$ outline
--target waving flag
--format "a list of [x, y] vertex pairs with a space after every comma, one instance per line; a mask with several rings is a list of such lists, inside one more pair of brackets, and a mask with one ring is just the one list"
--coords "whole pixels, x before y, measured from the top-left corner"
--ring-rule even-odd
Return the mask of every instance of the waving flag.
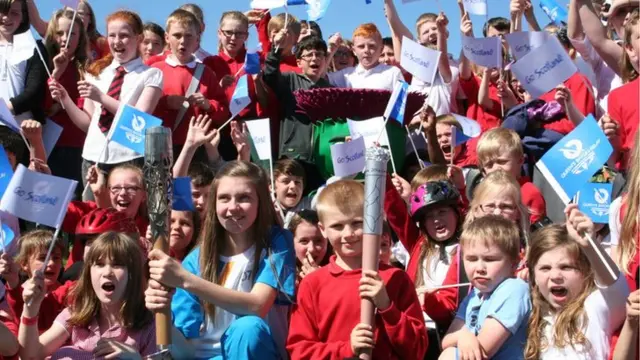
[[230, 109], [232, 117], [236, 116], [247, 106], [251, 103], [248, 93], [247, 75], [243, 75], [238, 81], [231, 100], [230, 103]]
[[6, 224], [2, 223], [0, 230], [0, 243], [2, 246], [2, 251], [5, 252], [7, 251], [15, 237], [15, 234], [11, 228]]
[[306, 0], [308, 7], [307, 12], [309, 21], [317, 21], [324, 17], [327, 10], [331, 3], [331, 0]]
[[115, 142], [129, 148], [139, 154], [144, 154], [144, 142], [146, 129], [152, 127], [162, 126], [162, 120], [128, 105], [124, 104], [119, 110], [115, 118], [111, 138]]
[[462, 49], [465, 56], [472, 62], [483, 67], [494, 68], [502, 68], [502, 45], [499, 37], [478, 38], [462, 35]]
[[564, 8], [554, 0], [540, 0], [540, 7], [555, 24], [560, 25], [568, 23], [568, 14], [565, 8]]
[[74, 10], [77, 10], [78, 6], [79, 6], [80, 0], [60, 0], [61, 5], [68, 7]]
[[13, 175], [13, 170], [8, 158], [7, 154], [2, 146], [0, 146], [0, 197], [2, 197], [9, 184], [10, 180]]
[[261, 69], [260, 60], [259, 54], [257, 52], [253, 52], [247, 51], [245, 58], [244, 69], [246, 74], [253, 75], [257, 74], [259, 73]]
[[487, 5], [486, 0], [463, 0], [463, 4], [465, 11], [471, 14], [482, 16], [486, 16], [487, 14]]
[[193, 198], [191, 194], [192, 189], [191, 186], [191, 177], [178, 177], [173, 180], [173, 186], [172, 209], [178, 211], [194, 211], [195, 207], [193, 202]]
[[15, 132], [21, 133], [21, 129], [15, 118], [7, 106], [4, 99], [0, 97], [0, 124], [8, 127]]
[[68, 204], [77, 185], [77, 181], [67, 179], [32, 171], [20, 164], [17, 169], [0, 201], [0, 209], [25, 220], [57, 228], [61, 225], [67, 210]]
[[393, 119], [402, 125], [404, 124], [405, 113], [408, 91], [408, 84], [403, 81], [399, 81], [394, 84], [394, 89], [392, 93], [388, 104], [384, 114], [385, 119]]

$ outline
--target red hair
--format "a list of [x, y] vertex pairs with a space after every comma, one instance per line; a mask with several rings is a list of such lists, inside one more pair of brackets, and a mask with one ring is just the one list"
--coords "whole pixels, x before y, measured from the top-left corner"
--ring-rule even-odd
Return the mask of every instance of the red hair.
[[354, 32], [352, 36], [352, 40], [353, 39], [358, 36], [368, 38], [372, 38], [379, 39], [380, 42], [382, 42], [382, 36], [378, 29], [376, 25], [372, 23], [366, 23], [359, 26]]
[[[142, 35], [144, 30], [144, 25], [139, 15], [134, 12], [126, 10], [120, 10], [109, 15], [106, 20], [107, 26], [111, 21], [119, 20], [127, 23], [132, 28], [134, 35]], [[113, 62], [113, 55], [110, 53], [91, 64], [86, 71], [97, 78], [101, 72]]]

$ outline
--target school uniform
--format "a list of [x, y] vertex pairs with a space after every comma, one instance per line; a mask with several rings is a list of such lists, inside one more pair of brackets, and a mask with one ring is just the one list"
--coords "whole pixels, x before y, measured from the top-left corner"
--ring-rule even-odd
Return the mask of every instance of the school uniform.
[[198, 63], [195, 60], [183, 65], [178, 63], [171, 57], [167, 57], [164, 62], [155, 63], [152, 67], [161, 71], [164, 75], [163, 94], [154, 112], [154, 116], [163, 119], [163, 126], [173, 129], [173, 133], [172, 137], [174, 145], [184, 145], [189, 127], [189, 123], [192, 116], [196, 117], [202, 114], [208, 114], [213, 123], [216, 128], [222, 125], [230, 116], [228, 110], [228, 103], [215, 74], [209, 68], [205, 67], [201, 77], [199, 86], [196, 92], [202, 93], [209, 101], [210, 109], [206, 112], [195, 105], [190, 105], [183, 117], [179, 125], [175, 124], [179, 110], [169, 109], [167, 101], [168, 97], [174, 95], [181, 96], [185, 96], [192, 80]]
[[[82, 160], [82, 150], [86, 133], [82, 130], [72, 121], [67, 113], [60, 105], [60, 104], [51, 98], [51, 93], [47, 92], [46, 96], [45, 107], [49, 115], [48, 120], [52, 121], [63, 128], [62, 132], [48, 159], [48, 163], [51, 169], [53, 175], [75, 180], [81, 182], [84, 177], [81, 172]], [[80, 107], [81, 107], [85, 100], [80, 97], [77, 84], [80, 79], [77, 68], [70, 62], [58, 80], [58, 83], [67, 90], [69, 98]]]
[[[592, 86], [588, 79], [583, 75], [579, 73], [575, 73], [562, 84], [570, 91], [574, 104], [579, 111], [586, 116], [590, 114], [596, 115], [595, 99], [589, 90]], [[542, 127], [547, 130], [555, 131], [562, 135], [567, 135], [576, 127], [566, 116], [557, 120], [542, 124]], [[538, 98], [548, 103], [554, 101], [555, 101], [556, 90], [554, 89], [539, 97]]]
[[[344, 270], [336, 262], [336, 256], [332, 256], [329, 264], [306, 276], [301, 282], [298, 290], [297, 301], [291, 316], [291, 325], [287, 345], [291, 359], [342, 359], [354, 356], [350, 343], [350, 335], [354, 327], [360, 323], [360, 309], [359, 282], [362, 277], [362, 269]], [[375, 321], [373, 359], [399, 359], [410, 360], [423, 358], [428, 344], [426, 333], [419, 302], [412, 282], [404, 271], [381, 263], [378, 271], [391, 301], [388, 308], [376, 310]]]
[[[287, 355], [284, 347], [289, 325], [288, 317], [289, 307], [294, 296], [296, 275], [292, 236], [290, 232], [274, 225], [270, 233], [269, 252], [265, 248], [260, 256], [257, 273], [253, 274], [256, 247], [254, 245], [242, 253], [228, 257], [219, 255], [218, 279], [221, 279], [220, 286], [240, 292], [250, 292], [256, 283], [264, 284], [278, 291], [277, 298], [264, 319], [251, 315], [238, 316], [217, 306], [214, 319], [208, 317], [203, 308], [200, 299], [182, 288], [177, 288], [171, 305], [173, 314], [174, 326], [195, 346], [195, 359], [286, 359]], [[183, 267], [192, 274], [201, 276], [200, 259], [200, 247], [196, 247], [182, 262]]]
[[485, 109], [482, 105], [478, 103], [478, 95], [480, 90], [481, 78], [473, 74], [469, 79], [460, 78], [460, 88], [465, 95], [469, 102], [469, 105], [466, 113], [466, 117], [477, 121], [479, 124], [483, 133], [489, 130], [500, 126], [502, 117], [501, 102], [498, 96], [498, 90], [495, 84], [490, 83], [488, 89], [489, 97], [492, 102], [493, 106], [491, 110]]
[[[0, 97], [6, 102], [10, 102], [18, 124], [27, 119], [32, 119], [42, 123], [45, 123], [45, 114], [43, 109], [43, 105], [47, 88], [47, 76], [46, 69], [35, 49], [30, 56], [18, 51], [16, 44], [5, 43], [0, 45]], [[48, 58], [46, 50], [40, 41], [36, 41], [37, 45], [42, 53], [44, 58]]]
[[366, 69], [360, 64], [356, 65], [358, 66], [346, 68], [337, 72], [333, 72], [328, 74], [329, 81], [333, 86], [343, 88], [368, 89], [372, 89], [393, 91], [396, 82], [404, 80], [402, 73], [397, 67], [384, 64], [380, 64], [370, 69]]
[[[256, 27], [258, 35], [258, 40], [261, 46], [262, 51], [259, 52], [262, 63], [265, 61], [269, 53], [273, 50], [270, 35], [268, 31], [268, 25], [271, 19], [271, 14], [267, 13], [258, 23]], [[297, 59], [294, 54], [281, 56], [280, 70], [283, 72], [293, 72], [298, 74], [302, 74], [302, 69], [297, 66]]]
[[518, 180], [520, 186], [522, 203], [526, 206], [530, 213], [530, 223], [533, 224], [546, 216], [546, 205], [545, 200], [540, 190], [532, 183], [528, 177], [522, 175]]
[[464, 321], [466, 328], [477, 336], [481, 332], [483, 324], [486, 320], [491, 319], [498, 321], [511, 334], [492, 358], [496, 360], [511, 360], [524, 359], [524, 349], [527, 338], [527, 324], [532, 308], [528, 284], [521, 279], [509, 278], [504, 280], [489, 294], [480, 294], [476, 288], [463, 300], [455, 317]]
[[640, 117], [639, 105], [640, 97], [640, 77], [611, 92], [608, 99], [609, 114], [612, 120], [616, 121], [619, 126], [618, 130], [621, 144], [622, 154], [618, 160], [617, 168], [621, 170], [628, 169], [630, 156], [634, 146], [636, 133], [638, 130], [638, 124]]
[[[168, 49], [163, 52], [157, 55], [155, 55], [149, 58], [145, 62], [146, 65], [151, 66], [158, 62], [164, 62], [171, 53], [171, 49]], [[194, 52], [195, 61], [199, 63], [204, 63], [204, 60], [213, 55], [201, 48], [200, 48]]]
[[425, 101], [435, 112], [436, 116], [459, 112], [458, 111], [456, 96], [460, 87], [459, 80], [459, 71], [457, 67], [450, 66], [452, 79], [447, 83], [444, 80], [439, 70], [435, 76], [433, 84], [428, 81], [423, 81], [413, 76], [409, 90], [417, 92], [427, 96]]
[[[151, 68], [143, 64], [142, 59], [138, 57], [124, 64], [120, 64], [115, 60], [100, 73], [99, 78], [88, 74], [86, 80], [94, 85], [103, 93], [107, 94], [112, 82], [117, 74], [117, 70], [122, 66], [125, 73], [121, 87], [120, 98], [120, 104], [127, 104], [131, 106], [135, 106], [144, 89], [148, 87], [162, 89], [163, 83], [163, 74], [159, 69]], [[97, 163], [114, 165], [142, 158], [143, 156], [126, 147], [110, 140], [103, 154], [108, 132], [103, 132], [100, 126], [102, 104], [93, 101], [94, 109], [84, 144], [82, 156], [86, 163], [92, 164]], [[85, 99], [85, 102], [91, 102], [91, 99]]]

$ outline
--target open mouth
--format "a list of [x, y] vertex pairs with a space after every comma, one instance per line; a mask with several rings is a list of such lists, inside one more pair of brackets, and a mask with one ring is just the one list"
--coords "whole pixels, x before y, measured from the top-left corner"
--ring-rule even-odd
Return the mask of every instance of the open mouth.
[[451, 145], [441, 145], [441, 150], [442, 150], [444, 154], [449, 155], [447, 154], [451, 154]]
[[445, 225], [441, 224], [436, 224], [435, 227], [436, 233], [440, 234], [448, 232], [447, 231], [447, 229]]
[[297, 194], [295, 193], [288, 193], [284, 196], [288, 199], [295, 200], [297, 198]]
[[123, 48], [113, 48], [113, 52], [119, 55], [123, 55], [125, 53], [125, 49]]
[[321, 67], [317, 64], [310, 64], [309, 67], [314, 70], [319, 70], [320, 68]]
[[128, 209], [128, 208], [131, 204], [131, 202], [129, 201], [123, 200], [120, 200], [116, 201], [116, 210], [120, 211]]
[[560, 300], [561, 300], [565, 299], [568, 294], [568, 290], [564, 287], [560, 286], [555, 286], [550, 288], [550, 292], [555, 299]]
[[114, 284], [111, 282], [105, 282], [105, 283], [101, 285], [102, 290], [103, 290], [107, 293], [112, 293], [115, 289], [115, 284]]
[[56, 272], [52, 270], [48, 270], [44, 272], [45, 279], [46, 278], [56, 278], [57, 276]]

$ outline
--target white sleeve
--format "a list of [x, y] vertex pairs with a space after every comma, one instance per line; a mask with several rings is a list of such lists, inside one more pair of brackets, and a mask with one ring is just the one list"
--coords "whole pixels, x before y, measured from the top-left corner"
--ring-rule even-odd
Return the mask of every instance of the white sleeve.
[[145, 74], [144, 83], [144, 87], [154, 87], [162, 89], [163, 87], [163, 73], [160, 69], [151, 67], [153, 68], [146, 69]]
[[603, 60], [597, 52], [590, 43], [586, 36], [583, 41], [579, 40], [570, 39], [571, 43], [576, 50], [587, 63], [591, 66], [593, 70], [596, 75], [601, 71], [604, 64]]
[[612, 334], [615, 330], [619, 328], [626, 316], [626, 302], [630, 292], [626, 278], [623, 273], [619, 273], [618, 278], [615, 283], [607, 287], [601, 287], [596, 283], [597, 289], [586, 298], [584, 305], [584, 309], [589, 319], [589, 326], [598, 326], [608, 334]]
[[[328, 79], [331, 84], [336, 87], [341, 88], [346, 88], [348, 87], [346, 82], [345, 75], [345, 69], [339, 71], [335, 72], [328, 73]], [[346, 68], [349, 69], [351, 68]]]
[[610, 246], [619, 246], [620, 229], [621, 225], [620, 220], [620, 212], [622, 201], [622, 197], [619, 197], [613, 201], [610, 206], [609, 213], [609, 219], [610, 241]]

